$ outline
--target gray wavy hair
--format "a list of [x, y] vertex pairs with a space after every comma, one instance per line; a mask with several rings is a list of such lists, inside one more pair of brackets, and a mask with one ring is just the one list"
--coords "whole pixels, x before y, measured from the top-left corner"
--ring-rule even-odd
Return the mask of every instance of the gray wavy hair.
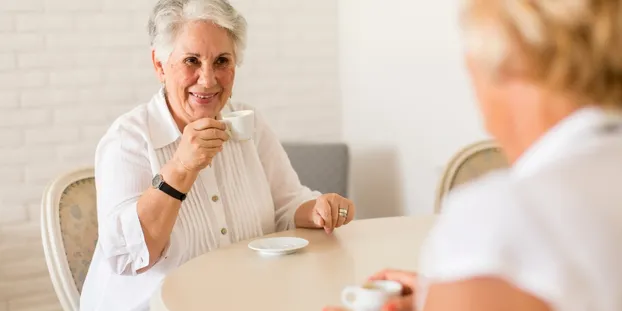
[[244, 17], [226, 0], [159, 0], [155, 6], [149, 19], [148, 26], [151, 47], [154, 49], [156, 58], [161, 62], [166, 63], [173, 50], [176, 37], [184, 25], [189, 22], [198, 21], [202, 21], [211, 22], [227, 30], [234, 43], [234, 51], [237, 65], [241, 64], [243, 57], [243, 53], [246, 46], [247, 23]]

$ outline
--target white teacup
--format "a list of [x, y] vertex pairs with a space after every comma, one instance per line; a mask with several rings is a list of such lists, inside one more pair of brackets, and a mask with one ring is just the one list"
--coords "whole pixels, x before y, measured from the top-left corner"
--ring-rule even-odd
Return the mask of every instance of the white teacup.
[[402, 291], [402, 286], [399, 282], [384, 280], [378, 280], [369, 282], [362, 286], [349, 286], [344, 289], [341, 294], [342, 303], [349, 308], [356, 311], [380, 311], [384, 305], [390, 298], [400, 296]]
[[222, 115], [222, 121], [226, 123], [227, 127], [226, 131], [233, 140], [240, 141], [245, 141], [251, 139], [253, 136], [255, 128], [254, 115], [254, 110], [240, 110], [238, 111], [231, 112]]

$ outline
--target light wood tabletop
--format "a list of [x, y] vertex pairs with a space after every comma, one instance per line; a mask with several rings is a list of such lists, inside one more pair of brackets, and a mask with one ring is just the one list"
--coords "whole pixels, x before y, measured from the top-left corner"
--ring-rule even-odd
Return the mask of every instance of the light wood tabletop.
[[268, 237], [283, 236], [302, 237], [310, 242], [308, 246], [294, 254], [274, 257], [263, 256], [247, 247], [249, 241], [240, 242], [193, 259], [172, 272], [165, 278], [160, 289], [151, 300], [151, 311], [165, 310], [170, 311], [218, 310], [319, 311], [327, 304], [340, 305], [340, 295], [344, 286], [362, 284], [369, 275], [385, 268], [416, 270], [420, 246], [436, 220], [436, 216], [419, 216], [382, 218], [358, 220], [336, 230], [332, 235], [328, 235], [322, 230], [297, 229], [264, 236]]

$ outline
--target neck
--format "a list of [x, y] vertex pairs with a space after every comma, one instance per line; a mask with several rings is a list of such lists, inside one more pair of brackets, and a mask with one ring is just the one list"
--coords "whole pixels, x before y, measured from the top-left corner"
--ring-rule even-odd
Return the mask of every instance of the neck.
[[516, 107], [515, 111], [509, 111], [513, 114], [510, 119], [512, 122], [510, 135], [506, 139], [500, 138], [499, 141], [510, 163], [513, 164], [534, 144], [543, 136], [560, 122], [581, 108], [582, 107], [565, 98], [544, 97], [544, 100], [531, 106]]

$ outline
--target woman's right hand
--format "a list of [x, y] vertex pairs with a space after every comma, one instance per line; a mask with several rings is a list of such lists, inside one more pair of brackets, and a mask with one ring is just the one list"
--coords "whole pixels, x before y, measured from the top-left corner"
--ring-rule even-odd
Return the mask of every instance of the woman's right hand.
[[[369, 281], [380, 280], [388, 280], [397, 282], [401, 284], [404, 289], [399, 297], [393, 298], [386, 302], [382, 308], [382, 311], [415, 311], [414, 298], [414, 287], [416, 282], [417, 274], [413, 272], [387, 269], [379, 272], [373, 275], [369, 278]], [[335, 307], [330, 306], [321, 310], [324, 311], [346, 311], [346, 309], [339, 307]]]
[[203, 118], [188, 124], [184, 129], [179, 147], [177, 149], [173, 158], [181, 164], [187, 170], [193, 172], [197, 172], [211, 164], [213, 158], [223, 149], [223, 144], [230, 138], [226, 132], [226, 124], [217, 120], [209, 118]]

